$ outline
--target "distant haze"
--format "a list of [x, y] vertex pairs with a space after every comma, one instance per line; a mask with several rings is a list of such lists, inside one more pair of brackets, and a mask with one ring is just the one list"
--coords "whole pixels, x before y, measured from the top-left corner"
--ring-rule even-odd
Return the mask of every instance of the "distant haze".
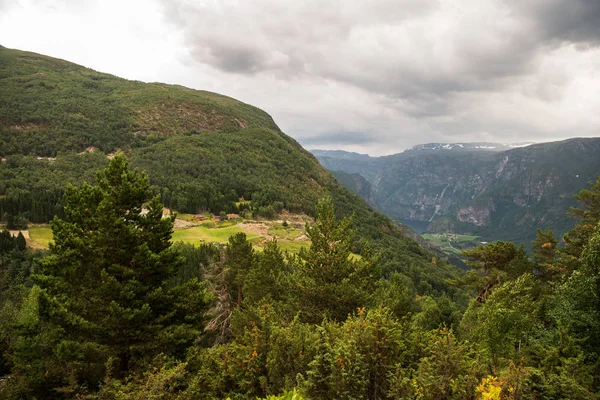
[[132, 79], [172, 83], [222, 93], [259, 107], [270, 113], [281, 128], [308, 148], [339, 149], [377, 155], [397, 153], [421, 143], [510, 142], [545, 142], [571, 137], [600, 136], [600, 0], [377, 0], [361, 1], [203, 0], [0, 0], [0, 45], [61, 57], [97, 70]]

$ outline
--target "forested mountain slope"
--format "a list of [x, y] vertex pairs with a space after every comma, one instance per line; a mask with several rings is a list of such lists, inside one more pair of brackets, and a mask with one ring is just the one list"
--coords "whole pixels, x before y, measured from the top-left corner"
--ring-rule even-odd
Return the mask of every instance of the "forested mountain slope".
[[153, 188], [167, 207], [182, 212], [237, 212], [240, 197], [250, 201], [256, 215], [270, 215], [281, 208], [313, 215], [319, 198], [332, 197], [339, 217], [355, 214], [354, 225], [360, 232], [353, 249], [358, 254], [367, 242], [382, 255], [379, 267], [386, 274], [403, 269], [424, 292], [448, 290], [444, 278], [454, 275], [454, 268], [443, 262], [432, 264], [433, 255], [405, 236], [392, 221], [368, 207], [362, 200], [345, 189], [299, 144], [280, 130], [269, 115], [254, 107], [222, 95], [170, 85], [130, 81], [94, 71], [68, 62], [37, 54], [3, 48], [0, 52], [0, 179], [0, 215], [32, 222], [47, 222], [55, 215], [62, 216], [63, 192], [67, 183], [93, 182], [96, 169], [105, 167], [113, 153], [120, 150], [126, 154], [133, 165], [148, 172]]
[[313, 152], [327, 169], [361, 174], [370, 181], [372, 188], [367, 199], [380, 210], [393, 218], [430, 221], [429, 232], [473, 233], [487, 240], [508, 240], [527, 243], [533, 240], [536, 228], [550, 228], [560, 236], [573, 227], [573, 221], [565, 214], [575, 203], [573, 195], [584, 188], [600, 174], [600, 138], [577, 138], [558, 142], [537, 144], [507, 150], [502, 146], [486, 143], [450, 145], [423, 145], [395, 155], [378, 158], [331, 152]]

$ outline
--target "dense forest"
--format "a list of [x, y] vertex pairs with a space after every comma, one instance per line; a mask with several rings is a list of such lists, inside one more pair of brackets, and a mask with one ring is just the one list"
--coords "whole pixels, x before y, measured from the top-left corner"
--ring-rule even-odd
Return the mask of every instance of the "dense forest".
[[125, 157], [117, 155], [99, 175], [94, 185], [69, 186], [65, 192], [64, 217], [51, 221], [55, 240], [47, 254], [23, 249], [21, 238], [11, 239], [1, 234], [0, 394], [6, 399], [137, 399], [141, 398], [194, 399], [304, 398], [309, 399], [520, 399], [591, 399], [600, 391], [600, 279], [600, 181], [577, 196], [582, 208], [572, 210], [578, 222], [561, 248], [550, 230], [538, 231], [531, 258], [519, 247], [506, 241], [487, 244], [465, 253], [472, 270], [446, 281], [454, 293], [423, 295], [414, 281], [402, 274], [381, 269], [381, 253], [363, 245], [360, 257], [350, 257], [356, 233], [351, 218], [337, 218], [331, 198], [318, 201], [315, 221], [306, 228], [312, 244], [296, 255], [280, 251], [275, 240], [258, 253], [241, 233], [230, 238], [228, 245], [171, 245], [173, 217], [163, 218], [160, 197], [153, 194], [147, 174], [130, 168]]

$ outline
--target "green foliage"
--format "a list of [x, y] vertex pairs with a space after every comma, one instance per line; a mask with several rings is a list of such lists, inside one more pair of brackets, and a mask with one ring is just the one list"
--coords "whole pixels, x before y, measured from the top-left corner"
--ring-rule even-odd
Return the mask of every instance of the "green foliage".
[[[281, 133], [265, 113], [223, 96], [164, 85], [125, 81], [42, 56], [0, 48], [0, 97], [9, 105], [0, 109], [0, 151], [9, 154], [0, 166], [0, 212], [36, 222], [54, 217], [50, 256], [24, 248], [24, 237], [0, 232], [0, 397], [10, 399], [257, 399], [353, 399], [598, 398], [600, 339], [600, 238], [596, 224], [581, 235], [579, 254], [571, 241], [559, 251], [550, 231], [539, 231], [531, 261], [522, 247], [506, 242], [493, 243], [467, 252], [473, 270], [465, 275], [421, 247], [389, 219], [376, 212], [340, 186], [296, 142]], [[161, 199], [173, 209], [222, 213], [241, 211], [263, 217], [300, 209], [317, 218], [305, 228], [311, 244], [295, 255], [273, 240], [255, 253], [248, 237], [231, 229], [215, 244], [171, 244], [173, 217], [163, 217]], [[587, 203], [582, 224], [593, 222], [597, 211], [593, 193], [581, 196]], [[129, 169], [125, 156], [105, 157], [117, 147], [123, 148], [135, 165], [148, 169], [149, 175]], [[63, 150], [55, 160], [22, 155], [43, 151], [37, 140], [48, 140], [47, 156]], [[297, 234], [283, 225], [269, 232], [277, 238]], [[76, 154], [91, 144], [101, 150]], [[106, 167], [91, 186], [95, 169]]]
[[451, 330], [443, 329], [438, 332], [434, 332], [429, 338], [427, 346], [424, 350], [424, 357], [420, 360], [415, 379], [417, 398], [430, 399], [466, 399], [474, 397], [476, 386], [482, 374], [479, 368], [476, 354], [465, 344], [460, 343]]
[[477, 289], [479, 290], [478, 300], [484, 302], [491, 293], [493, 288], [503, 280], [512, 280], [528, 272], [532, 269], [523, 246], [517, 247], [514, 243], [499, 241], [500, 242], [490, 243], [468, 250], [463, 251], [465, 262], [468, 266], [480, 272], [475, 280]]
[[55, 218], [52, 224], [55, 241], [50, 247], [52, 254], [43, 261], [40, 272], [33, 277], [42, 290], [36, 292], [35, 300], [39, 302], [39, 319], [34, 324], [31, 316], [22, 321], [23, 339], [15, 348], [15, 369], [30, 377], [33, 387], [43, 387], [48, 395], [55, 389], [66, 395], [97, 387], [106, 373], [119, 377], [144, 368], [148, 361], [161, 352], [180, 356], [199, 333], [202, 312], [205, 302], [202, 286], [195, 279], [170, 289], [167, 284], [181, 262], [177, 254], [170, 249], [172, 218], [162, 218], [162, 207], [156, 198], [150, 199], [148, 178], [137, 171], [129, 171], [126, 158], [119, 156], [114, 158], [107, 169], [98, 175], [98, 186], [68, 187], [66, 192], [65, 221]]
[[539, 230], [538, 228], [536, 238], [532, 244], [533, 262], [541, 274], [543, 274], [546, 279], [553, 279], [558, 273], [556, 265], [557, 241], [549, 227], [546, 231]]
[[351, 220], [346, 218], [338, 222], [334, 212], [333, 204], [327, 200], [321, 200], [318, 205], [316, 221], [312, 226], [306, 224], [306, 233], [312, 243], [308, 249], [302, 248], [298, 254], [297, 265], [298, 272], [295, 278], [300, 306], [307, 321], [318, 322], [325, 316], [340, 322], [356, 309], [367, 304], [368, 296], [369, 277], [372, 272], [372, 266], [366, 259], [354, 260], [350, 257], [354, 233], [350, 228]]
[[397, 398], [392, 393], [390, 375], [413, 363], [418, 340], [413, 336], [407, 325], [396, 320], [388, 309], [381, 308], [369, 310], [361, 309], [357, 315], [351, 317], [341, 325], [325, 322], [318, 330], [318, 339], [315, 345], [316, 354], [305, 376], [299, 377], [300, 388], [310, 399], [356, 399]]

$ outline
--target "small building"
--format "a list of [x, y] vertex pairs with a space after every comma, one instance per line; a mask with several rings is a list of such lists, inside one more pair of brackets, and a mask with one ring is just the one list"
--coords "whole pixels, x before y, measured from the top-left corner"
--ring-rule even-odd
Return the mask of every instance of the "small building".
[[195, 221], [204, 221], [208, 219], [206, 216], [199, 214], [195, 215], [193, 217], [194, 222]]
[[233, 213], [231, 214], [227, 214], [227, 218], [230, 219], [238, 219], [241, 217], [237, 214]]
[[210, 219], [213, 221], [221, 221], [221, 217], [219, 216], [214, 216]]

